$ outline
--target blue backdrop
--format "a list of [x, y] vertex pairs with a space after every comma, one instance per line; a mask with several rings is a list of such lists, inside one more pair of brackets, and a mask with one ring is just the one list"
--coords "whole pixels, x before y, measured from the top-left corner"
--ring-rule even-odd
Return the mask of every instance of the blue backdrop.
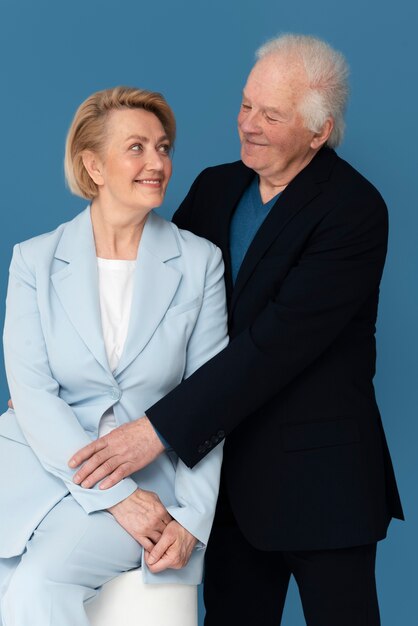
[[[174, 159], [174, 174], [162, 212], [168, 218], [179, 204], [196, 174], [205, 166], [239, 158], [235, 121], [243, 85], [253, 61], [254, 50], [266, 39], [280, 32], [300, 32], [321, 36], [345, 53], [350, 64], [352, 94], [348, 111], [346, 139], [339, 152], [377, 186], [389, 205], [391, 226], [390, 248], [382, 286], [378, 333], [377, 393], [407, 517], [407, 523], [393, 522], [387, 540], [381, 544], [378, 557], [378, 580], [383, 626], [416, 626], [418, 620], [416, 606], [417, 512], [416, 482], [418, 429], [417, 410], [418, 287], [416, 282], [418, 217], [416, 208], [417, 146], [416, 104], [418, 92], [416, 69], [418, 13], [416, 0], [399, 0], [395, 3], [375, 0], [339, 3], [334, 0], [256, 0], [161, 0], [151, 3], [138, 0], [70, 0], [0, 0], [1, 134], [0, 166], [1, 186], [0, 303], [4, 300], [12, 243], [54, 228], [83, 208], [86, 203], [70, 195], [64, 185], [62, 162], [65, 133], [77, 105], [92, 92], [122, 83], [164, 92], [178, 119], [178, 139]], [[292, 586], [286, 607], [282, 626], [302, 626], [304, 622], [297, 593]], [[3, 373], [0, 382], [0, 404], [4, 407], [8, 394]]]

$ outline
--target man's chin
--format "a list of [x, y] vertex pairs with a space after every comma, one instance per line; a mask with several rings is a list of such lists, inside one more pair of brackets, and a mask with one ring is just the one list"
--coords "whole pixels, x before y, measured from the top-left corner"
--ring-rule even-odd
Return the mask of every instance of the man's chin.
[[242, 146], [241, 151], [241, 159], [244, 164], [248, 167], [253, 169], [255, 158], [250, 155], [246, 152], [246, 151]]
[[258, 161], [254, 156], [249, 155], [244, 151], [246, 150], [241, 150], [241, 159], [244, 164], [244, 165], [258, 173], [260, 163]]

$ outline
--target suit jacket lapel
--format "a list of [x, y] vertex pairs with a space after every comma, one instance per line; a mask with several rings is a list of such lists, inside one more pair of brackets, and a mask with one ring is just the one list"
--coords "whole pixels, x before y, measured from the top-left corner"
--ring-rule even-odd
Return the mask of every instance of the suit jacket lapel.
[[63, 227], [64, 231], [54, 256], [68, 265], [54, 274], [51, 279], [58, 297], [67, 315], [88, 349], [112, 378], [128, 366], [144, 348], [160, 323], [174, 296], [181, 278], [181, 273], [165, 264], [167, 260], [180, 255], [179, 247], [172, 225], [153, 213], [148, 216], [139, 245], [128, 334], [119, 365], [113, 374], [110, 372], [102, 332], [97, 265], [94, 238], [89, 208]]
[[182, 274], [165, 262], [180, 255], [179, 247], [173, 226], [151, 211], [145, 224], [138, 251], [137, 264], [134, 277], [134, 286], [128, 334], [120, 362], [114, 373], [115, 377], [128, 366], [146, 346], [163, 318], [177, 290]]
[[222, 192], [219, 203], [210, 210], [217, 210], [218, 217], [216, 230], [217, 234], [217, 238], [214, 242], [222, 249], [225, 266], [225, 279], [227, 298], [230, 303], [233, 293], [233, 288], [230, 249], [230, 224], [233, 213], [245, 190], [248, 186], [255, 175], [254, 171], [248, 168], [241, 162], [234, 163], [237, 172], [228, 173], [228, 177], [226, 182], [222, 187]]
[[110, 374], [106, 352], [103, 339], [99, 297], [97, 263], [94, 239], [89, 207], [86, 210], [64, 226], [64, 230], [55, 254], [55, 258], [67, 263], [66, 267], [52, 275], [51, 279], [58, 297], [71, 322], [87, 347], [104, 369]]
[[230, 310], [231, 315], [241, 293], [258, 264], [268, 249], [281, 233], [286, 226], [299, 212], [321, 192], [320, 182], [328, 177], [330, 168], [335, 161], [336, 155], [331, 149], [323, 148], [315, 157], [293, 180], [283, 192], [258, 230], [244, 258], [238, 274], [233, 293]]

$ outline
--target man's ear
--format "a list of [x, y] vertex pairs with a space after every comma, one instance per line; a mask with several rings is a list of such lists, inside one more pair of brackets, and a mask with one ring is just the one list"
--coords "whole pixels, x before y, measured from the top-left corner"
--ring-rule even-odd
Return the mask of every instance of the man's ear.
[[332, 131], [334, 126], [334, 122], [332, 118], [328, 118], [325, 122], [322, 128], [319, 132], [315, 134], [311, 142], [311, 148], [315, 150], [319, 149], [326, 143]]
[[102, 186], [104, 184], [104, 180], [102, 172], [103, 170], [103, 164], [97, 153], [90, 150], [84, 150], [82, 154], [82, 160], [85, 168], [92, 179], [98, 186]]

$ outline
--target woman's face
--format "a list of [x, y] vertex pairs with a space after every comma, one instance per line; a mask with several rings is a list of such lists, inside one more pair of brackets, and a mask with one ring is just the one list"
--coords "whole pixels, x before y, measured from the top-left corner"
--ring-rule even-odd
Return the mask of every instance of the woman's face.
[[144, 210], [148, 211], [161, 205], [172, 170], [170, 151], [171, 147], [168, 138], [160, 121], [153, 113], [140, 109], [123, 109], [110, 112], [107, 122], [107, 136], [104, 154], [97, 160], [98, 176], [97, 181], [99, 192], [98, 198], [100, 203], [105, 202], [106, 206], [133, 211]]

